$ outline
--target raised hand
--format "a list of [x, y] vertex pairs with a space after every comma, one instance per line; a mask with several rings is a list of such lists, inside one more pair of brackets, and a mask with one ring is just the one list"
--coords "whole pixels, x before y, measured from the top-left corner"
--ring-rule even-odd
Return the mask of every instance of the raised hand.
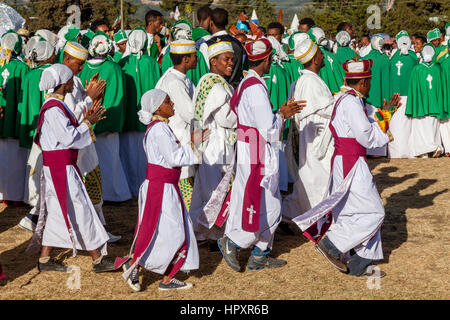
[[86, 85], [87, 90], [87, 94], [93, 101], [100, 100], [104, 91], [106, 87], [106, 82], [103, 80], [92, 80], [91, 78], [91, 80], [87, 86]]
[[195, 145], [197, 145], [207, 140], [209, 137], [211, 133], [210, 129], [206, 129], [200, 130], [196, 128], [194, 128], [194, 130], [191, 135], [191, 142]]
[[88, 111], [84, 105], [84, 118], [90, 122], [92, 124], [94, 124], [106, 118], [107, 117], [102, 115], [106, 112], [106, 108], [102, 106], [99, 100], [96, 100]]
[[399, 107], [403, 104], [400, 103], [400, 95], [399, 93], [395, 93], [391, 98], [387, 104], [385, 98], [383, 104], [382, 108], [386, 110], [387, 109], [394, 107]]
[[301, 110], [305, 108], [306, 104], [305, 100], [294, 101], [294, 99], [291, 99], [286, 102], [280, 107], [280, 112], [283, 114], [284, 118], [289, 118], [294, 115], [301, 112]]

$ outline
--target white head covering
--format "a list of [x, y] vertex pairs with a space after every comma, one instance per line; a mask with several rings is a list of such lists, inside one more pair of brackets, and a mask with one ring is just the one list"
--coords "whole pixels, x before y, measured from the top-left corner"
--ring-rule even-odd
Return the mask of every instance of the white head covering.
[[164, 101], [167, 95], [165, 91], [158, 89], [153, 89], [148, 91], [142, 96], [141, 101], [141, 110], [137, 113], [139, 117], [140, 122], [146, 125], [150, 123], [154, 112], [159, 108]]
[[170, 53], [181, 54], [187, 54], [196, 52], [195, 42], [191, 40], [181, 39], [180, 40], [176, 40], [170, 43]]
[[76, 42], [70, 42], [68, 41], [65, 46], [64, 48], [64, 52], [80, 60], [85, 61], [89, 57], [89, 53], [86, 48], [85, 48], [80, 44]]
[[294, 53], [294, 58], [298, 60], [300, 63], [304, 64], [311, 60], [314, 56], [318, 50], [318, 46], [310, 39], [306, 39], [296, 45]]
[[138, 60], [142, 55], [143, 48], [144, 49], [146, 49], [146, 43], [148, 38], [147, 34], [144, 30], [140, 29], [134, 29], [130, 34], [128, 38], [127, 47], [128, 48], [130, 53], [137, 54]]
[[408, 55], [412, 43], [410, 38], [407, 32], [402, 30], [396, 36], [397, 47], [403, 55]]
[[89, 48], [89, 52], [92, 57], [93, 57], [97, 55], [105, 55], [109, 53], [112, 47], [111, 43], [109, 39], [106, 35], [102, 34], [98, 34], [94, 36], [90, 42]]
[[340, 31], [336, 36], [336, 40], [341, 47], [345, 47], [349, 45], [351, 41], [351, 37], [349, 33], [346, 31]]
[[45, 41], [36, 41], [33, 46], [29, 49], [29, 55], [32, 60], [35, 61], [39, 62], [44, 61], [48, 59], [53, 55], [55, 50], [53, 46], [49, 42], [44, 40]]
[[53, 92], [53, 89], [60, 85], [68, 82], [73, 77], [73, 73], [70, 68], [62, 64], [55, 64], [43, 70], [39, 84], [39, 89], [42, 91], [46, 90]]
[[380, 53], [382, 49], [384, 44], [384, 40], [382, 36], [378, 35], [374, 35], [371, 39], [371, 45], [373, 49], [379, 51]]
[[58, 36], [54, 33], [48, 30], [44, 29], [41, 29], [36, 31], [35, 35], [38, 35], [47, 41], [54, 47], [56, 46], [58, 38]]
[[295, 50], [295, 48], [297, 44], [302, 42], [307, 39], [310, 39], [309, 35], [307, 33], [300, 32], [293, 34], [291, 37], [293, 43], [293, 47], [290, 48]]
[[317, 27], [313, 27], [312, 29], [311, 27], [311, 32], [314, 36], [316, 39], [315, 41], [317, 45], [325, 47], [328, 45], [328, 41], [326, 38], [325, 32], [321, 28]]
[[288, 56], [283, 49], [282, 46], [276, 38], [272, 36], [269, 36], [268, 39], [270, 42], [275, 52], [273, 55], [274, 62], [278, 64], [281, 64], [281, 62], [286, 62], [290, 60]]
[[185, 20], [180, 20], [178, 23], [174, 24], [174, 25], [171, 29], [172, 34], [175, 40], [185, 39], [186, 40], [192, 40], [192, 28], [190, 24]]
[[221, 41], [214, 43], [208, 47], [208, 58], [210, 59], [219, 55], [226, 52], [234, 52], [231, 42]]
[[2, 47], [18, 54], [20, 53], [20, 51], [16, 51], [16, 49], [21, 50], [21, 44], [19, 49], [17, 45], [22, 42], [21, 38], [17, 33], [13, 32], [10, 32], [3, 35], [0, 40], [0, 46]]
[[427, 44], [422, 49], [421, 54], [424, 62], [429, 63], [433, 60], [435, 54], [435, 50], [433, 45]]

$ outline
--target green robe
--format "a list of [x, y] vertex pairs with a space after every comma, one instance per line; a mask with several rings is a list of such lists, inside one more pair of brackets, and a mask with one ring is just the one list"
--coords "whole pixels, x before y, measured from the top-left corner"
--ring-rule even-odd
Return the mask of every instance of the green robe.
[[97, 72], [99, 75], [99, 79], [106, 81], [106, 87], [104, 93], [104, 97], [102, 100], [102, 105], [106, 108], [105, 119], [99, 122], [95, 126], [95, 133], [98, 134], [105, 132], [122, 132], [122, 130], [125, 118], [125, 81], [122, 69], [118, 64], [107, 58], [104, 58], [101, 63], [95, 64], [86, 61], [79, 76], [83, 85], [93, 77]]
[[136, 131], [145, 132], [146, 126], [140, 122], [137, 112], [141, 109], [141, 98], [144, 93], [154, 88], [161, 75], [160, 72], [159, 66], [155, 60], [149, 56], [143, 55], [138, 60], [136, 54], [131, 54], [122, 59], [119, 64], [122, 68], [125, 78], [125, 91], [127, 95], [125, 107], [125, 122], [123, 128], [123, 132], [132, 131]]
[[39, 84], [42, 73], [45, 69], [51, 66], [50, 64], [38, 66], [32, 69], [25, 77], [22, 84], [22, 93], [18, 107], [18, 118], [17, 120], [18, 130], [17, 134], [19, 139], [19, 146], [24, 148], [31, 149], [35, 132], [37, 125], [37, 120], [41, 107], [45, 101], [44, 92], [39, 90]]
[[0, 69], [0, 84], [3, 88], [3, 91], [0, 91], [0, 105], [3, 109], [4, 114], [2, 118], [0, 118], [0, 138], [12, 138], [17, 139], [19, 131], [18, 123], [18, 106], [22, 88], [22, 83], [29, 70], [28, 66], [17, 58], [13, 58]]
[[371, 59], [373, 60], [371, 86], [368, 97], [367, 98], [367, 102], [376, 107], [381, 108], [383, 104], [384, 100], [389, 101], [390, 98], [389, 93], [390, 95], [389, 73], [390, 69], [389, 65], [390, 63], [388, 55], [383, 54], [376, 50], [371, 50], [369, 54], [364, 57], [365, 61]]
[[289, 78], [289, 85], [300, 77], [299, 70], [299, 69], [303, 71], [304, 67], [298, 60], [296, 60], [292, 54], [287, 55], [289, 56], [290, 61], [287, 62], [283, 62], [282, 65], [288, 74]]
[[[438, 47], [435, 47], [435, 54], [433, 60], [434, 62], [438, 62], [438, 56], [440, 58], [440, 54], [447, 49], [447, 46], [443, 45], [439, 45]], [[442, 59], [439, 59], [440, 60]]]
[[[155, 41], [153, 41], [149, 46], [147, 49], [147, 54], [152, 57], [156, 60], [158, 59], [160, 53], [158, 49], [158, 47]], [[161, 48], [164, 48], [165, 46], [165, 38], [162, 37], [161, 40]]]
[[442, 74], [442, 81], [443, 97], [443, 101], [444, 111], [449, 114], [450, 114], [450, 55], [447, 54], [447, 56], [440, 59], [441, 70]]
[[397, 50], [390, 60], [390, 82], [390, 92], [389, 96], [391, 96], [395, 93], [398, 93], [402, 96], [407, 96], [408, 92], [410, 76], [413, 69], [418, 63], [416, 54], [410, 50], [408, 55], [403, 55], [400, 50]]
[[[194, 86], [198, 86], [197, 85], [201, 77], [206, 74], [209, 73], [209, 69], [201, 52], [197, 51], [196, 53], [198, 58], [197, 65], [195, 69], [188, 70], [186, 74], [189, 79], [193, 82]], [[173, 66], [172, 59], [171, 61], [169, 49], [167, 50], [162, 59], [161, 66], [161, 73], [164, 74], [169, 68]]]
[[342, 68], [342, 64], [346, 62], [347, 60], [355, 58], [356, 54], [357, 55], [355, 51], [348, 46], [344, 47], [338, 46], [337, 50], [334, 56], [337, 60], [337, 62]]
[[449, 117], [448, 112], [444, 109], [443, 102], [443, 98], [441, 72], [441, 67], [437, 64], [433, 62], [429, 64], [424, 62], [414, 67], [412, 71], [409, 85], [408, 96], [405, 114], [409, 117], [415, 117], [432, 116], [443, 119]]
[[198, 40], [204, 36], [209, 35], [211, 34], [206, 30], [203, 28], [199, 27], [197, 28], [193, 28], [192, 33], [192, 40], [196, 42]]
[[123, 56], [123, 53], [119, 51], [117, 51], [114, 53], [113, 60], [115, 63], [119, 63], [119, 62]]
[[343, 84], [343, 76], [344, 76], [342, 67], [339, 64], [337, 60], [333, 54], [324, 49], [325, 48], [320, 47], [320, 48], [324, 55], [324, 67], [320, 68], [319, 75], [326, 84], [330, 90], [332, 94], [336, 94], [336, 93], [340, 92], [340, 89]]

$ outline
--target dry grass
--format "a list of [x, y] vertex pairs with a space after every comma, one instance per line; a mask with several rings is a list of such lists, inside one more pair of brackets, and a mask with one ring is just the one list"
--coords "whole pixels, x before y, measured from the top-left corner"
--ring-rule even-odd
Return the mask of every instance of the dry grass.
[[[183, 292], [160, 292], [156, 289], [161, 276], [146, 271], [142, 277], [144, 291], [134, 294], [126, 284], [119, 273], [96, 274], [91, 271], [91, 258], [83, 253], [76, 258], [71, 257], [71, 252], [67, 250], [56, 251], [65, 264], [81, 266], [81, 290], [69, 290], [66, 285], [69, 274], [55, 272], [39, 273], [35, 267], [36, 257], [31, 257], [23, 253], [32, 234], [19, 228], [17, 224], [27, 211], [25, 208], [0, 208], [0, 260], [9, 279], [0, 289], [0, 299], [450, 299], [450, 285], [449, 266], [450, 228], [447, 224], [449, 219], [450, 195], [449, 187], [450, 173], [450, 159], [438, 159], [388, 160], [370, 160], [371, 166], [386, 209], [386, 217], [382, 232], [383, 247], [385, 259], [378, 264], [388, 275], [382, 279], [378, 290], [370, 290], [367, 286], [367, 278], [359, 278], [343, 275], [334, 269], [315, 251], [311, 242], [307, 242], [302, 235], [290, 236], [276, 233], [273, 255], [288, 260], [288, 265], [282, 269], [237, 273], [227, 267], [219, 252], [211, 252], [206, 248], [200, 247], [200, 269], [187, 276], [180, 274], [180, 279], [188, 279], [196, 285], [193, 289]], [[126, 255], [129, 249], [137, 215], [136, 201], [131, 201], [120, 207], [105, 206], [104, 211], [111, 232], [123, 235], [123, 240], [109, 247], [109, 255]], [[249, 253], [244, 251], [241, 255], [242, 265], [246, 262]]]

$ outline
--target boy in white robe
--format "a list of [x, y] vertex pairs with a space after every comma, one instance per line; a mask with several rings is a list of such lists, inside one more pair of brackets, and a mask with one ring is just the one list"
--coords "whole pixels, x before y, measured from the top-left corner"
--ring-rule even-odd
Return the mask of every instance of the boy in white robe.
[[208, 141], [201, 145], [202, 161], [197, 170], [195, 177], [192, 202], [189, 212], [194, 225], [196, 236], [199, 241], [208, 239], [216, 240], [222, 237], [224, 228], [217, 226], [210, 228], [205, 222], [205, 215], [204, 208], [221, 181], [234, 154], [235, 130], [237, 123], [237, 117], [230, 107], [230, 100], [234, 90], [225, 78], [231, 75], [233, 68], [233, 60], [234, 52], [231, 43], [222, 41], [206, 41], [209, 46], [208, 53], [210, 61], [211, 72], [201, 78], [194, 94], [195, 108], [195, 127], [208, 128], [212, 131]]
[[66, 272], [67, 268], [60, 263], [49, 257], [53, 247], [72, 248], [75, 257], [78, 250], [88, 250], [93, 260], [93, 271], [98, 272], [114, 271], [114, 260], [110, 257], [104, 257], [107, 253], [106, 246], [109, 238], [94, 208], [86, 190], [76, 163], [78, 151], [95, 142], [95, 136], [92, 130], [92, 125], [103, 119], [104, 109], [98, 101], [85, 113], [83, 122], [79, 124], [74, 115], [63, 101], [65, 95], [73, 90], [73, 73], [66, 65], [56, 64], [43, 71], [39, 86], [40, 90], [51, 90], [47, 96], [39, 116], [38, 125], [34, 142], [42, 148], [43, 166], [41, 177], [41, 203], [39, 219], [36, 230], [28, 248], [30, 252], [37, 251], [42, 244], [40, 259], [37, 264], [38, 271], [55, 271]]
[[208, 130], [194, 132], [191, 136], [191, 143], [184, 145], [180, 143], [168, 124], [170, 118], [174, 113], [174, 105], [167, 93], [158, 89], [152, 89], [143, 95], [141, 101], [142, 108], [138, 113], [140, 121], [148, 126], [143, 142], [147, 160], [147, 170], [146, 179], [141, 186], [139, 196], [139, 216], [133, 243], [128, 257], [124, 258], [121, 263], [125, 272], [123, 276], [134, 291], [140, 291], [139, 276], [139, 268], [143, 267], [147, 270], [165, 275], [159, 285], [159, 290], [177, 290], [191, 288], [192, 284], [174, 279], [175, 274], [180, 270], [190, 270], [197, 269], [199, 264], [199, 258], [196, 240], [193, 230], [192, 223], [183, 203], [178, 182], [182, 166], [198, 164], [201, 160], [200, 154], [195, 150], [194, 141], [202, 142], [202, 133], [204, 140], [208, 135]]

